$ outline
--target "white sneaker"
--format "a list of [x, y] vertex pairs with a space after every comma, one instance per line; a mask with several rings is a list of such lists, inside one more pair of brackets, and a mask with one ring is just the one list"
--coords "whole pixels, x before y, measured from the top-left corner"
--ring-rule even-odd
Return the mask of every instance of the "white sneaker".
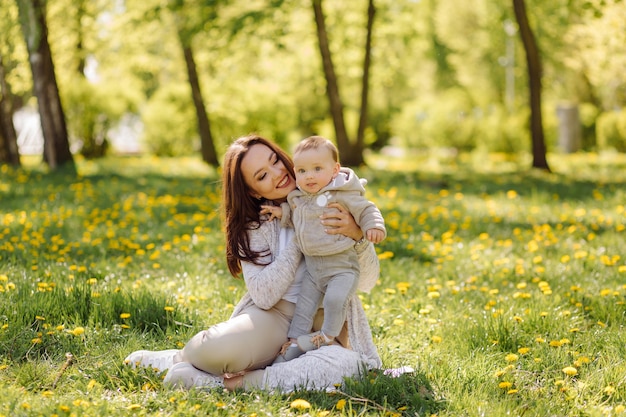
[[195, 368], [193, 365], [187, 362], [180, 362], [173, 365], [168, 371], [163, 381], [164, 385], [177, 388], [191, 389], [192, 388], [224, 388], [223, 380], [224, 381], [223, 377], [213, 375]]
[[125, 358], [124, 363], [131, 366], [132, 368], [141, 367], [152, 368], [159, 372], [169, 370], [173, 365], [174, 356], [180, 351], [177, 349], [172, 349], [168, 350], [156, 351], [141, 350], [133, 352]]

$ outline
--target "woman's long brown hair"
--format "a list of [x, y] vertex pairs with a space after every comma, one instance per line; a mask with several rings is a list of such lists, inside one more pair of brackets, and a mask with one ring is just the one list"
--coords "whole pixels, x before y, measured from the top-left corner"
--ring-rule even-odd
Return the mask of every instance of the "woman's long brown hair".
[[293, 162], [289, 155], [273, 142], [260, 136], [253, 134], [236, 139], [228, 148], [224, 156], [222, 179], [222, 214], [225, 231], [227, 265], [231, 274], [236, 277], [241, 273], [241, 261], [259, 264], [259, 258], [268, 254], [269, 248], [264, 252], [251, 251], [248, 230], [260, 227], [261, 220], [260, 215], [261, 205], [267, 203], [260, 199], [252, 197], [250, 188], [245, 182], [241, 168], [241, 163], [249, 148], [258, 144], [265, 145], [273, 151], [295, 178], [293, 170]]

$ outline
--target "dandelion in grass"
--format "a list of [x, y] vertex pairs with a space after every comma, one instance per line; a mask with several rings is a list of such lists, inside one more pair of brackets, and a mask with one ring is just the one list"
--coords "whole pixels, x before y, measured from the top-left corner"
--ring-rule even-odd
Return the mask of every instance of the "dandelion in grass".
[[437, 344], [442, 342], [443, 340], [441, 336], [433, 335], [431, 338], [431, 340], [432, 342]]
[[498, 384], [499, 389], [508, 390], [513, 386], [512, 382], [507, 381], [503, 381]]
[[520, 357], [516, 354], [512, 353], [505, 355], [505, 361], [510, 362], [516, 362], [519, 358]]
[[497, 379], [498, 379], [507, 373], [508, 370], [506, 369], [500, 369], [502, 370], [498, 370], [494, 373], [494, 377]]
[[120, 316], [121, 319], [127, 319], [131, 317], [131, 314], [129, 313], [121, 313]]
[[166, 306], [165, 305], [164, 310], [168, 312], [172, 312], [176, 309], [174, 307], [170, 306]]
[[530, 348], [526, 347], [521, 347], [518, 349], [518, 353], [521, 355], [525, 355], [529, 353], [530, 352]]
[[335, 408], [338, 410], [343, 410], [345, 408], [346, 404], [346, 400], [345, 399], [341, 399], [336, 403]]
[[383, 260], [390, 259], [394, 257], [394, 253], [390, 251], [386, 251], [379, 254], [378, 257], [379, 260]]
[[569, 376], [575, 376], [579, 373], [578, 372], [576, 368], [572, 366], [569, 366], [562, 369], [562, 372]]
[[610, 396], [614, 394], [616, 390], [614, 386], [609, 385], [605, 387], [603, 391], [606, 395]]
[[136, 411], [140, 409], [141, 409], [141, 405], [135, 403], [128, 406], [127, 409], [131, 411]]
[[290, 409], [291, 408], [299, 410], [305, 410], [311, 408], [311, 404], [307, 401], [303, 399], [295, 399], [297, 400], [292, 401], [290, 405]]
[[75, 336], [79, 336], [84, 334], [85, 330], [83, 327], [77, 327], [72, 330], [69, 332]]
[[626, 411], [626, 406], [620, 404], [614, 407], [616, 408], [614, 409], [616, 414], [620, 414]]

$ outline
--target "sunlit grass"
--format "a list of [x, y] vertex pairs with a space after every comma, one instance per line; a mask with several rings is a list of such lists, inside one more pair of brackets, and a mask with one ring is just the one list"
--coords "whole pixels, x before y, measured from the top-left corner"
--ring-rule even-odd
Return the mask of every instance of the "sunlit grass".
[[[0, 166], [0, 389], [0, 415], [195, 415], [332, 414], [404, 415], [425, 414], [450, 415], [626, 415], [626, 256], [623, 251], [626, 222], [626, 158], [620, 154], [549, 155], [553, 174], [530, 171], [528, 156], [484, 155], [368, 155], [369, 167], [357, 170], [368, 180], [368, 196], [378, 204], [386, 218], [389, 237], [378, 248], [382, 271], [378, 287], [361, 297], [386, 369], [409, 365], [417, 371], [398, 380], [376, 372], [346, 384], [338, 394], [296, 392], [290, 396], [262, 393], [184, 392], [164, 390], [160, 375], [153, 370], [132, 371], [121, 362], [132, 349], [180, 347], [195, 332], [227, 317], [244, 291], [243, 282], [227, 275], [219, 214], [220, 186], [217, 173], [196, 159], [112, 158], [101, 161], [78, 161], [79, 175], [49, 174], [34, 160], [23, 171]], [[64, 370], [67, 352], [75, 358]]]

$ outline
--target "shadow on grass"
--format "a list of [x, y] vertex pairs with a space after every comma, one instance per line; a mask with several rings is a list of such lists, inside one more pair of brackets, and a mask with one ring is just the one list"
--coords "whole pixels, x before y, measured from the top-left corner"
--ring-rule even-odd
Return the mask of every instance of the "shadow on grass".
[[358, 378], [346, 378], [342, 387], [330, 393], [322, 391], [296, 391], [289, 396], [290, 399], [302, 399], [307, 401], [318, 408], [328, 410], [348, 410], [357, 415], [362, 415], [368, 412], [375, 412], [384, 415], [403, 415], [410, 416], [435, 414], [445, 408], [445, 401], [437, 396], [430, 382], [425, 374], [418, 370], [397, 375], [388, 374], [380, 369], [375, 369]]

